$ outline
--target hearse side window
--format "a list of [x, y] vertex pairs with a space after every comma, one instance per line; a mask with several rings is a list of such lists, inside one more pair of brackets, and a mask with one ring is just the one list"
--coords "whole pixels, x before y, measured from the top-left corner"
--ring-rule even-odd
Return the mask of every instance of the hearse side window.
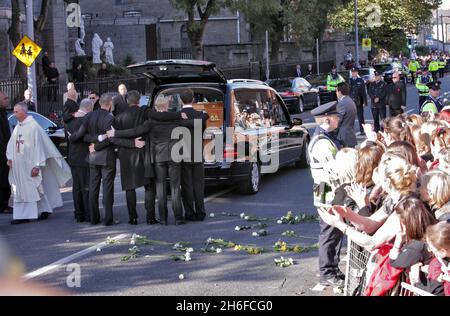
[[234, 90], [235, 101], [234, 106], [234, 125], [236, 129], [245, 130], [270, 127], [270, 99], [268, 90], [244, 89]]
[[285, 113], [278, 99], [276, 94], [272, 91], [270, 91], [271, 99], [270, 115], [271, 123], [273, 126], [282, 125], [288, 125], [288, 121], [286, 117]]

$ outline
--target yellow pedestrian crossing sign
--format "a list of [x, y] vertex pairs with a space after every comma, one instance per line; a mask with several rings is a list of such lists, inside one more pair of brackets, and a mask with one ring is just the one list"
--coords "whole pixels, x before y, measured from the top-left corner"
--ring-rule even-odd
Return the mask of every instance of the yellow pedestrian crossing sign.
[[362, 47], [363, 51], [371, 51], [372, 47], [372, 43], [370, 38], [364, 38], [362, 41]]
[[17, 59], [23, 63], [28, 67], [32, 67], [31, 66], [34, 62], [40, 53], [41, 51], [43, 49], [28, 37], [24, 36], [15, 49], [14, 48], [13, 54]]

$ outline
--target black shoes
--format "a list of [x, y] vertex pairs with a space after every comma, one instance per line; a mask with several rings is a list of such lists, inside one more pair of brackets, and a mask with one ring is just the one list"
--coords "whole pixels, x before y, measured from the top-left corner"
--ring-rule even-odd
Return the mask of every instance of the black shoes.
[[118, 221], [111, 221], [107, 222], [103, 225], [106, 226], [114, 226], [120, 224], [120, 222]]
[[27, 219], [23, 219], [21, 220], [15, 220], [11, 221], [12, 226], [13, 225], [16, 225], [21, 224], [28, 223], [31, 221]]
[[185, 220], [188, 221], [192, 221], [190, 222], [197, 221], [198, 221], [197, 217], [193, 215], [189, 215], [191, 216], [185, 216]]
[[38, 218], [38, 220], [47, 220], [49, 217], [51, 213], [47, 212], [43, 212]]
[[155, 225], [160, 223], [159, 221], [155, 219], [150, 219], [152, 220], [147, 220], [147, 225]]
[[137, 219], [130, 219], [128, 223], [131, 225], [135, 226], [139, 224], [138, 223]]
[[183, 220], [176, 220], [175, 223], [176, 226], [184, 225], [187, 223]]

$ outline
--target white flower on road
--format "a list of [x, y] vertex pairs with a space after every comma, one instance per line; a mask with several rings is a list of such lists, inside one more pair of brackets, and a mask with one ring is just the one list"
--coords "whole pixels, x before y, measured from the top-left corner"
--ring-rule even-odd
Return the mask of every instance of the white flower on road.
[[209, 216], [210, 218], [214, 218], [215, 216], [215, 214], [214, 213], [210, 213]]
[[253, 232], [252, 235], [254, 237], [258, 237], [259, 236], [257, 232]]
[[97, 252], [101, 252], [101, 248], [97, 248], [96, 250]]
[[179, 277], [180, 280], [184, 280], [185, 278], [184, 274], [180, 274]]
[[217, 248], [216, 251], [216, 253], [220, 254], [221, 252], [222, 254], [222, 249], [221, 248]]
[[245, 213], [241, 213], [240, 216], [241, 219], [244, 219], [245, 215]]
[[277, 223], [278, 224], [283, 224], [282, 220], [278, 220]]

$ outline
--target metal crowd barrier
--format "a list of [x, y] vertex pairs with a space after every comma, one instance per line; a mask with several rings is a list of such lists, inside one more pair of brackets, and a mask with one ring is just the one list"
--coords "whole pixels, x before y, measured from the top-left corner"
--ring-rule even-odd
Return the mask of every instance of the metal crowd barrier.
[[366, 267], [370, 256], [370, 252], [361, 247], [348, 238], [348, 259], [346, 269], [346, 275], [344, 291], [344, 296], [354, 296], [356, 291], [361, 283], [364, 287], [366, 283]]
[[413, 286], [404, 282], [401, 283], [401, 288], [399, 296], [436, 296], [428, 292]]

